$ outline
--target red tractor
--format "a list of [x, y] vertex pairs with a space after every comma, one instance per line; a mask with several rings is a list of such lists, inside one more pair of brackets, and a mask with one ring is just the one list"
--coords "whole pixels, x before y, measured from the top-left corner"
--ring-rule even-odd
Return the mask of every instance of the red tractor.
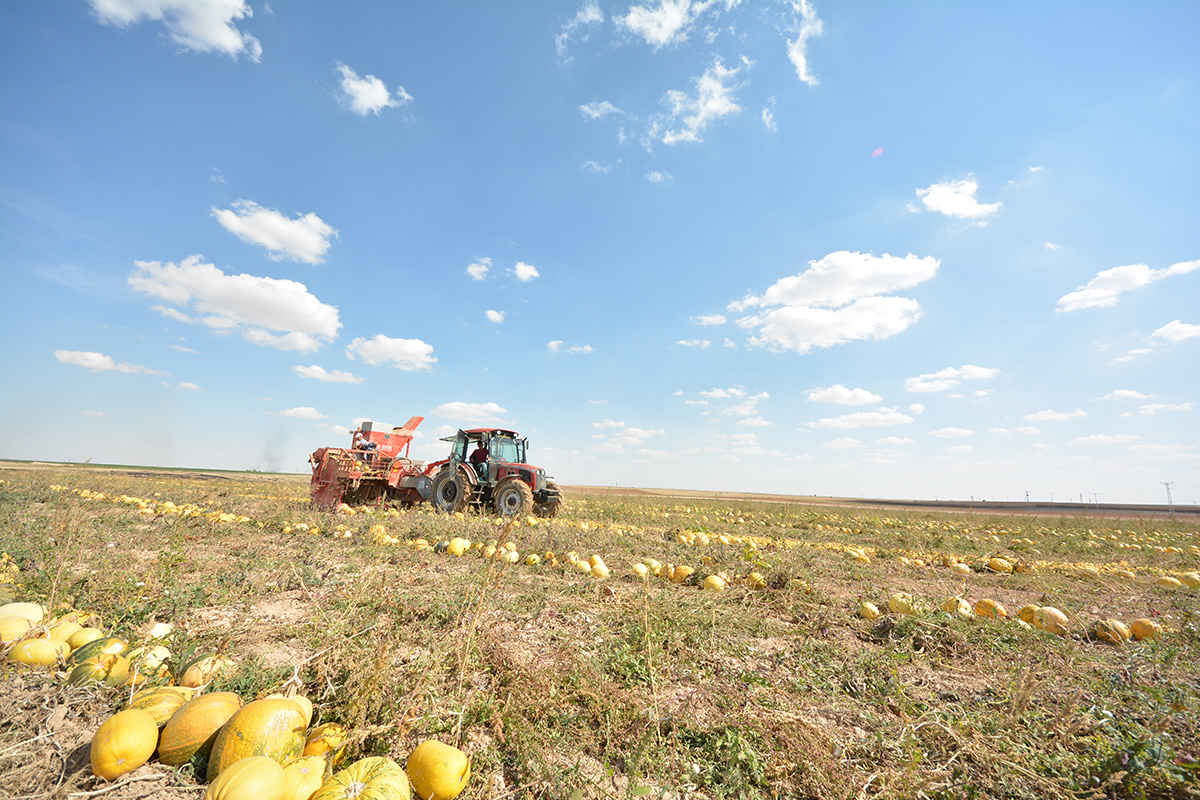
[[409, 460], [408, 453], [414, 431], [425, 418], [415, 415], [401, 427], [392, 428], [374, 422], [364, 422], [358, 431], [353, 431], [353, 442], [350, 448], [323, 447], [314, 452], [309, 459], [313, 471], [310, 486], [310, 493], [313, 505], [324, 510], [343, 503], [350, 505], [377, 505], [388, 502], [410, 505], [429, 499], [431, 491], [431, 479], [422, 462]]
[[425, 473], [432, 476], [431, 501], [437, 509], [450, 513], [465, 510], [473, 505], [482, 507], [491, 504], [500, 516], [526, 515], [532, 513], [545, 517], [554, 517], [562, 506], [563, 496], [557, 484], [546, 476], [545, 469], [526, 463], [528, 441], [513, 431], [490, 428], [459, 430], [455, 435], [441, 439], [452, 444], [449, 458], [430, 464]]

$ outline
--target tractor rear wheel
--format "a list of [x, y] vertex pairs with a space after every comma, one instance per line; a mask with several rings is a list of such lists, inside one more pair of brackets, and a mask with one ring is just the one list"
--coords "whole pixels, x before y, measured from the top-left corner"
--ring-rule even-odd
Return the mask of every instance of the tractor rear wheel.
[[516, 476], [511, 476], [499, 481], [493, 493], [493, 501], [496, 512], [501, 516], [506, 517], [520, 516], [530, 514], [534, 506], [532, 491], [528, 484]]
[[535, 504], [535, 512], [539, 517], [550, 518], [556, 516], [562, 505], [563, 500], [562, 495], [557, 484], [553, 481], [547, 481], [547, 489], [552, 493], [545, 502], [539, 502]]
[[440, 470], [434, 478], [432, 483], [430, 499], [435, 508], [446, 513], [452, 513], [466, 510], [470, 504], [474, 491], [462, 468], [448, 465]]

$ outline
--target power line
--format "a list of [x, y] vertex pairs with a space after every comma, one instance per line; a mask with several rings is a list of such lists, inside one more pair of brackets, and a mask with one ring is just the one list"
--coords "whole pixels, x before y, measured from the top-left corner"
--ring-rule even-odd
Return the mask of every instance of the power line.
[[1162, 484], [1166, 489], [1168, 508], [1170, 514], [1174, 517], [1174, 510], [1173, 501], [1170, 488], [1173, 482], [1167, 481], [1163, 481]]

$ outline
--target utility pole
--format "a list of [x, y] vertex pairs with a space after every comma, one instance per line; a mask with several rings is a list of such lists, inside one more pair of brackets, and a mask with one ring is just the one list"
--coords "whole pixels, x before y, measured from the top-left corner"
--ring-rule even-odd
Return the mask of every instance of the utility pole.
[[1162, 484], [1166, 489], [1168, 505], [1168, 510], [1172, 517], [1174, 516], [1174, 512], [1173, 501], [1170, 488], [1173, 482], [1163, 481]]
[[1029, 501], [1029, 490], [1025, 490], [1025, 502], [1028, 503]]

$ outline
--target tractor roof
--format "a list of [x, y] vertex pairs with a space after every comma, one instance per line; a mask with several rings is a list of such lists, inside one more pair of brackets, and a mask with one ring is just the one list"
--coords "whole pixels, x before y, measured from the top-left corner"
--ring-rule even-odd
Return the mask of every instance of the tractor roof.
[[520, 436], [517, 432], [505, 429], [489, 428], [477, 428], [473, 429], [460, 430], [454, 435], [446, 437], [442, 437], [441, 441], [452, 442], [456, 440], [459, 433], [465, 434], [472, 439], [478, 439], [480, 434], [488, 433], [487, 434], [508, 436], [514, 438]]

